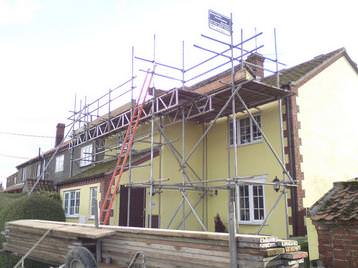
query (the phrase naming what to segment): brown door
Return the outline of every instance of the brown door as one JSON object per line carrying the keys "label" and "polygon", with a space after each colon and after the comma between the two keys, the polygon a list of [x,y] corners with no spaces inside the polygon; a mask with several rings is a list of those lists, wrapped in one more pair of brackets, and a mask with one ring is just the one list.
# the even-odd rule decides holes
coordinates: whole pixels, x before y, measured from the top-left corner
{"label": "brown door", "polygon": [[[131,188],[130,208],[130,215],[129,226],[136,227],[145,227],[145,202],[146,188]],[[119,223],[120,226],[127,226],[128,204],[128,194],[129,188],[121,186],[120,191],[120,200]]]}

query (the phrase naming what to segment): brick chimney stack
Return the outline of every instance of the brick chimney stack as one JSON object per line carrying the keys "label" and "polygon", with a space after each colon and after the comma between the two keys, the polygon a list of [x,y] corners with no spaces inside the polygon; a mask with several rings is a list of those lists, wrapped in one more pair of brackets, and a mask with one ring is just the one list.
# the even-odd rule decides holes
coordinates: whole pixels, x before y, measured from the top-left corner
{"label": "brick chimney stack", "polygon": [[252,53],[247,57],[246,61],[248,64],[248,65],[253,71],[257,79],[262,79],[264,76],[264,63],[265,59],[261,54],[257,53]]}
{"label": "brick chimney stack", "polygon": [[65,124],[61,123],[58,123],[56,127],[56,132],[55,143],[55,147],[61,143],[64,137]]}

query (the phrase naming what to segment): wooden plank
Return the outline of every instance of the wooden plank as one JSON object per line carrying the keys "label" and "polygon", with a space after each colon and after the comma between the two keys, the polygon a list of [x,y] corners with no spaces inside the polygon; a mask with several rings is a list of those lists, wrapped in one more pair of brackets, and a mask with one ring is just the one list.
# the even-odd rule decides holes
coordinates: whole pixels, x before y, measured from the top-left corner
{"label": "wooden plank", "polygon": [[53,233],[70,235],[82,238],[98,239],[104,237],[113,235],[115,232],[115,230],[104,228],[93,228],[93,225],[84,225],[72,224],[61,222],[55,222],[36,220],[18,220],[20,221],[15,221],[8,223],[8,227],[14,226],[19,228],[24,227],[28,229],[39,230],[46,230],[51,229]]}
{"label": "wooden plank", "polygon": [[283,248],[270,248],[262,249],[244,248],[240,248],[239,250],[238,248],[238,253],[257,255],[264,256],[268,257],[277,255],[285,253],[285,249]]}
{"label": "wooden plank", "polygon": [[285,251],[285,252],[289,253],[290,252],[300,251],[301,250],[301,246],[299,245],[295,246],[288,246],[284,247]]}
{"label": "wooden plank", "polygon": [[303,259],[307,257],[308,257],[308,256],[307,252],[299,251],[295,252],[287,253],[281,255],[282,259],[287,259],[292,260]]}
{"label": "wooden plank", "polygon": [[295,240],[277,240],[276,244],[278,244],[276,245],[282,247],[291,246],[297,246],[298,244],[299,243]]}
{"label": "wooden plank", "polygon": [[265,243],[254,243],[242,242],[238,242],[238,247],[241,248],[254,248],[258,249],[273,248],[277,246],[276,243],[277,242]]}

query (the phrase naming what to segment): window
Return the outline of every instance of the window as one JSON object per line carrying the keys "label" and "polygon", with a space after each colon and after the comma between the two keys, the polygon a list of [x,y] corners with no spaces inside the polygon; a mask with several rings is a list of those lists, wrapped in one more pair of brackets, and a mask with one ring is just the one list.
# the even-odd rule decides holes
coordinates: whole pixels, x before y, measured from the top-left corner
{"label": "window", "polygon": [[[250,117],[249,117],[241,119],[237,119],[236,123],[237,135],[237,143],[238,145],[254,143],[261,140],[262,138],[262,134],[258,127],[256,125],[251,119]],[[230,139],[230,145],[234,145],[233,134],[233,125],[231,120],[229,129]],[[254,117],[261,129],[261,115],[255,115]]]}
{"label": "window", "polygon": [[25,166],[22,170],[22,181],[25,181],[27,176],[27,170]]}
{"label": "window", "polygon": [[95,211],[97,207],[97,187],[91,187],[90,190],[90,216],[93,217],[95,216]]}
{"label": "window", "polygon": [[41,174],[41,163],[38,163],[37,168],[36,175],[37,179]]}
{"label": "window", "polygon": [[79,215],[80,197],[80,190],[74,190],[72,191],[68,191],[64,192],[64,208],[66,217],[77,216]]}
{"label": "window", "polygon": [[62,172],[64,169],[64,154],[62,154],[56,157],[55,169],[55,172]]}
{"label": "window", "polygon": [[[264,185],[258,184],[249,184],[247,185],[239,185],[239,192],[237,197],[239,201],[239,207],[238,212],[240,216],[240,223],[261,223],[265,218],[265,204],[264,189]],[[264,182],[264,179],[254,179],[255,182]]]}
{"label": "window", "polygon": [[83,167],[91,164],[92,162],[92,148],[93,150],[92,144],[85,146],[81,148],[81,152],[80,167]]}

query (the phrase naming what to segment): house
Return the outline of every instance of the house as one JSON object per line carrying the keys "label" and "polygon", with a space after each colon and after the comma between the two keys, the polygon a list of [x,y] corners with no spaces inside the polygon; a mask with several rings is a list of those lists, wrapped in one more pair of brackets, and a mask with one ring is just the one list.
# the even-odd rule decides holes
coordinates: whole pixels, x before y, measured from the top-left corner
{"label": "house", "polygon": [[357,243],[358,239],[358,180],[351,180],[353,181],[335,182],[333,188],[331,189],[310,208],[310,216],[315,226],[318,233],[319,249],[320,259],[326,268],[333,267],[358,267],[358,262],[357,258],[358,252],[358,247]]}
{"label": "house", "polygon": [[[225,102],[229,100],[231,88],[218,81],[230,81],[230,73],[225,72],[185,89],[177,88],[167,91],[155,90],[158,94],[154,101],[156,110],[154,116],[150,115],[152,102],[148,101],[144,107],[145,113],[138,129],[132,152],[131,168],[126,166],[112,211],[110,223],[114,225],[126,225],[142,227],[200,230],[215,230],[215,217],[219,214],[225,225],[228,225],[227,198],[228,200],[227,181],[234,173],[234,142],[231,115],[231,106],[224,107]],[[238,185],[241,200],[240,215],[240,232],[256,233],[262,225],[262,232],[275,234],[281,237],[286,237],[285,221],[285,203],[283,198],[266,222],[266,216],[281,193],[275,191],[271,184],[273,178],[282,176],[282,170],[264,141],[262,134],[249,116],[240,102],[236,100],[238,138],[237,143],[238,172],[237,177],[246,180],[245,184]],[[105,129],[108,125],[103,118],[108,118],[107,114],[93,122],[73,139],[71,145],[74,151],[83,151],[86,146],[93,148],[93,142],[97,140],[96,133],[102,133],[104,153],[103,158],[99,163],[93,155],[86,163],[92,167],[71,178],[66,178],[56,183],[63,199],[68,221],[92,221],[94,217],[95,199],[103,201],[116,161],[113,156],[117,155],[127,127],[122,127],[124,115],[130,112],[129,108],[112,114],[111,124],[119,129]],[[241,95],[254,114],[255,119],[266,133],[276,151],[280,151],[280,121],[278,99],[288,95],[289,91],[263,84],[254,79],[252,70],[236,68],[235,84],[242,84]],[[222,108],[222,112],[206,136],[206,130]],[[288,226],[288,231],[292,233],[292,226]],[[182,164],[186,157],[188,165]],[[152,132],[152,123],[155,127]]]}
{"label": "house", "polygon": [[16,171],[15,173],[11,175],[6,178],[6,187],[5,192],[14,193],[18,192],[22,192],[23,187],[23,183],[18,179],[18,174]]}
{"label": "house", "polygon": [[[285,113],[286,121],[289,126],[285,134],[287,141],[286,153],[288,153],[287,164],[298,184],[297,190],[293,189],[292,195],[293,199],[288,201],[298,204],[292,206],[293,221],[297,223],[298,229],[293,231],[297,235],[303,235],[307,229],[310,259],[314,260],[319,258],[318,252],[316,231],[305,211],[310,207],[326,192],[330,189],[334,181],[340,181],[352,177],[356,177],[358,173],[358,154],[357,156],[358,144],[356,138],[358,134],[358,127],[356,123],[355,106],[355,101],[358,97],[358,71],[357,66],[348,55],[345,49],[341,48],[326,54],[322,54],[308,61],[288,69],[280,71],[280,86],[287,89],[295,94],[285,99]],[[275,77],[270,77],[262,80],[267,83],[275,84]]]}
{"label": "house", "polygon": [[[354,177],[358,174],[357,157],[358,143],[355,138],[358,133],[355,123],[354,103],[358,96],[358,72],[356,66],[343,48],[319,56],[291,68],[281,70],[278,81],[276,76],[264,77],[263,67],[265,58],[257,53],[249,54],[244,65],[235,68],[234,85],[243,101],[236,97],[234,102],[230,83],[232,79],[230,71],[221,73],[191,86],[166,90],[151,88],[152,98],[143,105],[143,112],[131,153],[120,182],[120,187],[111,209],[110,224],[194,230],[215,230],[215,219],[218,214],[224,225],[228,226],[228,188],[236,187],[236,214],[239,232],[273,234],[280,237],[308,235],[311,259],[319,259],[316,232],[306,213],[307,209],[329,188],[333,181],[349,177]],[[128,103],[103,115],[96,115],[96,109],[84,108],[76,114],[82,120],[85,116],[88,120],[74,130],[71,139],[58,145],[56,155],[43,177],[53,182],[63,198],[64,206],[68,221],[93,222],[97,200],[103,202],[129,122],[132,104]],[[18,166],[18,176],[31,173],[41,161],[46,162],[56,150],[52,149],[41,160],[40,156]],[[93,117],[87,110],[93,111]],[[289,181],[292,176],[294,183]]]}

